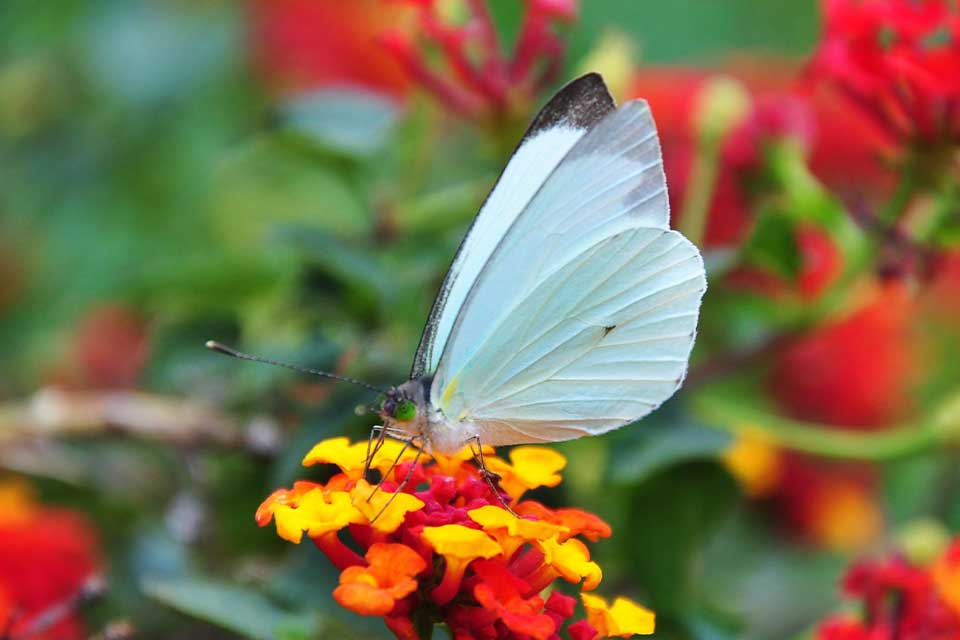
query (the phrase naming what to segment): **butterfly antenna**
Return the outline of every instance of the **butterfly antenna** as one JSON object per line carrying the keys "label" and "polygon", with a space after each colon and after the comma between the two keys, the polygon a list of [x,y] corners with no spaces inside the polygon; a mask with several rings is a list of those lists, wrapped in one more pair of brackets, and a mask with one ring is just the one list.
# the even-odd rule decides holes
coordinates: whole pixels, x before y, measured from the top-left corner
{"label": "butterfly antenna", "polygon": [[378,393],[386,392],[386,388],[378,387],[357,379],[311,368],[307,368],[244,353],[212,340],[205,342],[206,348],[238,359],[277,366],[300,372],[345,382],[359,386]]}

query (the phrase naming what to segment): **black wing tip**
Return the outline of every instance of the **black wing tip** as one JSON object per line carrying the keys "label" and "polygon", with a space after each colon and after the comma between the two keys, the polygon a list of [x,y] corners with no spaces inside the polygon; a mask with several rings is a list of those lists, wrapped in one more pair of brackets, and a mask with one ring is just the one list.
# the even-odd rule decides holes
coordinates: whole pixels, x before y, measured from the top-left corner
{"label": "black wing tip", "polygon": [[528,129],[525,138],[529,137],[543,130],[558,126],[567,126],[585,130],[589,129],[607,114],[616,109],[616,104],[601,75],[595,72],[590,72],[571,81],[558,91],[539,112]]}
{"label": "black wing tip", "polygon": [[586,73],[570,81],[558,91],[558,95],[570,89],[576,89],[582,91],[587,91],[605,96],[613,104],[614,100],[601,74],[595,71]]}

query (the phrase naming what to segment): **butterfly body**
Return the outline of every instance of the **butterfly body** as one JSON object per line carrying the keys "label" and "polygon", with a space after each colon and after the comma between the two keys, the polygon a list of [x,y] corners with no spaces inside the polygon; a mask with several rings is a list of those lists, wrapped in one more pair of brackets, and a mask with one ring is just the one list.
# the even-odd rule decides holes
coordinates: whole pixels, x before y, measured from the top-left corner
{"label": "butterfly body", "polygon": [[669,205],[656,130],[647,103],[635,100],[617,108],[598,74],[588,74],[567,85],[539,113],[511,158],[460,247],[432,309],[415,358],[410,381],[389,390],[379,410],[387,432],[415,438],[428,450],[449,454],[472,442],[491,446],[558,441],[607,432],[643,417],[672,395],[682,383],[695,336],[700,303],[707,282],[698,249],[669,226]]}

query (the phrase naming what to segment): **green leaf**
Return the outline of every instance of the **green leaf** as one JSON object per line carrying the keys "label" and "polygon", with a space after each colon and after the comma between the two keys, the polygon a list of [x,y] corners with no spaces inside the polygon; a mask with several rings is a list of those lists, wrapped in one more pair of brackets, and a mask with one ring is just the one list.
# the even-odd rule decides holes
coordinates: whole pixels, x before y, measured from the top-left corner
{"label": "green leaf", "polygon": [[673,467],[653,477],[627,494],[628,531],[619,531],[618,538],[624,546],[622,552],[631,569],[631,576],[639,582],[649,594],[652,607],[658,614],[678,618],[696,608],[702,589],[699,573],[704,545],[738,500],[739,492],[734,480],[716,463],[694,462]]}
{"label": "green leaf", "polygon": [[270,249],[269,241],[277,226],[287,224],[300,224],[333,233],[341,237],[355,237],[369,233],[371,219],[366,203],[341,167],[316,157],[294,141],[277,136],[264,136],[252,140],[236,150],[220,165],[216,178],[212,219],[215,241],[229,247],[243,250],[250,259],[259,259],[266,249]]}
{"label": "green leaf", "polygon": [[321,90],[292,97],[279,107],[280,115],[284,126],[294,132],[302,135],[327,150],[350,156],[369,156],[384,147],[398,119],[399,108],[395,102],[386,97],[369,91],[342,88],[335,90]]}
{"label": "green leaf", "polygon": [[744,259],[750,263],[770,269],[783,276],[792,279],[797,276],[803,264],[799,246],[795,236],[792,222],[786,216],[774,211],[765,211],[758,218],[750,238],[743,251]]}
{"label": "green leaf", "polygon": [[[710,540],[702,557],[703,572],[697,576],[703,600],[699,611],[693,614],[725,627],[731,623],[742,628],[733,638],[793,638],[798,631],[809,628],[814,622],[821,619],[839,603],[838,582],[849,560],[837,553],[809,546],[797,545],[772,534],[769,518],[753,509],[737,509]],[[684,622],[689,624],[688,613],[684,613]],[[698,630],[692,637],[702,638]]]}
{"label": "green leaf", "polygon": [[200,619],[248,638],[259,640],[282,640],[286,638],[317,637],[319,630],[318,620],[311,616],[292,613],[279,608],[266,598],[255,591],[243,587],[202,579],[178,579],[160,581],[146,580],[142,586],[144,592],[150,597],[186,615]]}
{"label": "green leaf", "polygon": [[960,245],[960,212],[955,208],[945,212],[935,224],[933,228],[930,232],[930,237],[937,243],[947,248],[955,248]]}
{"label": "green leaf", "polygon": [[911,456],[899,460],[895,460],[888,464],[884,474],[882,486],[886,501],[888,516],[891,523],[897,525],[906,523],[923,516],[931,515],[935,510],[937,498],[936,492],[930,489],[944,486],[944,480],[950,472],[952,461],[926,456]]}
{"label": "green leaf", "polygon": [[719,619],[717,615],[712,616],[699,613],[690,616],[684,620],[685,625],[691,636],[699,640],[733,640],[743,635],[743,630],[737,621],[724,619]]}
{"label": "green leaf", "polygon": [[611,481],[620,484],[633,484],[640,483],[674,465],[694,461],[714,458],[728,447],[733,439],[730,435],[696,424],[654,423],[637,430],[644,434],[636,440],[619,448],[614,451],[611,475]]}
{"label": "green leaf", "polygon": [[307,263],[346,285],[350,294],[360,293],[369,298],[386,300],[395,289],[394,278],[383,270],[376,261],[374,252],[362,246],[352,246],[328,233],[300,225],[285,225],[279,229],[277,236],[284,244],[291,245],[300,252]]}

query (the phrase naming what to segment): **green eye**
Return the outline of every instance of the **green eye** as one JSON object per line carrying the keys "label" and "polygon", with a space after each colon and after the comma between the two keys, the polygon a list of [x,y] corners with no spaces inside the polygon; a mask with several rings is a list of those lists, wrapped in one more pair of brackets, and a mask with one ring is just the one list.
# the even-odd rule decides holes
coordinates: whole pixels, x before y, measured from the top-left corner
{"label": "green eye", "polygon": [[397,406],[394,413],[394,417],[396,420],[404,422],[412,420],[416,417],[417,412],[415,403],[409,400],[402,400]]}

